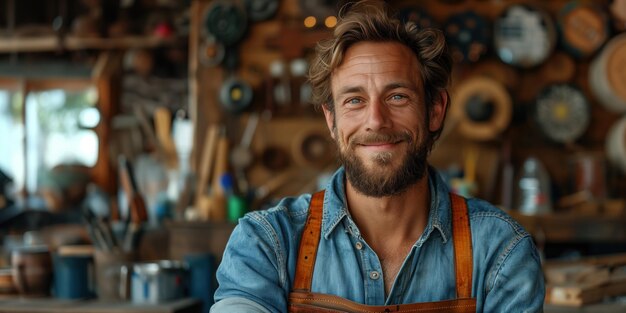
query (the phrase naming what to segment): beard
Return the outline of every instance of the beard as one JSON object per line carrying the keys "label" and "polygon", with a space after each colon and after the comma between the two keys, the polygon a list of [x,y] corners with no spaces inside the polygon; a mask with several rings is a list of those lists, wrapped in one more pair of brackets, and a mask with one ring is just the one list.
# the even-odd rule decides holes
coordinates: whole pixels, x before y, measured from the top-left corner
{"label": "beard", "polygon": [[[347,146],[342,148],[338,141],[339,136],[335,127],[335,136],[339,149],[339,157],[345,169],[346,177],[357,192],[370,197],[381,197],[397,195],[403,193],[410,186],[422,179],[426,172],[428,151],[428,140],[421,143],[416,143],[408,132],[404,133],[373,133],[352,137]],[[405,142],[408,146],[399,166],[394,167],[394,152],[381,152],[372,156],[373,168],[369,169],[355,153],[355,147],[359,145],[374,142]]]}

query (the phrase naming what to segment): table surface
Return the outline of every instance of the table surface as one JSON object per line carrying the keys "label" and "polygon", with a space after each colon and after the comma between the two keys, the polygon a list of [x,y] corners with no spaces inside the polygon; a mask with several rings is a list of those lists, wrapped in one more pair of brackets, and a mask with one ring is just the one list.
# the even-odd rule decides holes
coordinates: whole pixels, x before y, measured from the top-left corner
{"label": "table surface", "polygon": [[74,313],[78,312],[89,313],[114,313],[118,312],[139,313],[188,313],[201,312],[201,301],[189,298],[156,304],[137,304],[129,302],[117,302],[94,300],[66,300],[49,298],[2,297],[0,298],[0,313],[22,313],[26,312],[39,313]]}
{"label": "table surface", "polygon": [[[157,304],[136,304],[129,302],[115,302],[95,300],[66,300],[51,298],[25,298],[13,296],[0,296],[0,313],[23,313],[27,312],[38,313],[75,313],[79,312],[90,313],[113,313],[117,312],[140,313],[192,313],[201,312],[202,303],[198,300],[189,298]],[[547,304],[544,308],[545,313],[580,313],[584,312],[605,313],[621,313],[626,312],[626,303],[601,303],[587,305],[580,307],[574,307],[551,305]]]}
{"label": "table surface", "polygon": [[584,312],[603,313],[621,313],[626,312],[626,303],[601,303],[597,304],[590,304],[580,307],[574,307],[551,305],[544,305],[544,313],[580,313]]}

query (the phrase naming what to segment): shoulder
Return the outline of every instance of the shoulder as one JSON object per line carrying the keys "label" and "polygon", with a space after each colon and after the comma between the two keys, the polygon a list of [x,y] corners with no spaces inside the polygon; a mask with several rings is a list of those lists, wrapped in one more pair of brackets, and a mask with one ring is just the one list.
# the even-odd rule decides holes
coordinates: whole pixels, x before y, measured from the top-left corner
{"label": "shoulder", "polygon": [[[310,194],[304,194],[297,197],[288,197],[281,200],[275,205],[268,209],[249,212],[243,218],[239,220],[239,226],[248,229],[248,231],[260,232],[275,239],[282,237],[291,237],[302,228],[306,220],[308,213],[308,208],[311,196]],[[254,230],[249,230],[251,228]]]}
{"label": "shoulder", "polygon": [[475,230],[481,230],[481,228],[493,234],[493,231],[497,230],[506,233],[511,236],[520,237],[530,236],[523,226],[521,225],[507,213],[501,209],[486,201],[477,198],[467,199],[470,221],[472,224],[472,228],[478,228]]}
{"label": "shoulder", "polygon": [[309,194],[304,194],[297,197],[287,197],[282,199],[274,206],[267,209],[250,212],[245,215],[243,219],[257,222],[296,223],[305,221],[308,214],[308,208],[310,203],[311,195]]}
{"label": "shoulder", "polygon": [[[297,245],[301,231],[306,220],[311,195],[303,195],[298,197],[284,199],[270,209],[250,212],[240,219],[231,236],[225,249],[223,261],[231,265],[227,267],[220,266],[220,276],[223,281],[228,281],[236,285],[235,280],[250,263],[254,263],[257,270],[250,270],[256,273],[260,270],[267,273],[276,271],[276,283],[286,291],[289,286],[289,276],[288,267],[289,261],[297,250]],[[236,265],[240,267],[235,269]]]}

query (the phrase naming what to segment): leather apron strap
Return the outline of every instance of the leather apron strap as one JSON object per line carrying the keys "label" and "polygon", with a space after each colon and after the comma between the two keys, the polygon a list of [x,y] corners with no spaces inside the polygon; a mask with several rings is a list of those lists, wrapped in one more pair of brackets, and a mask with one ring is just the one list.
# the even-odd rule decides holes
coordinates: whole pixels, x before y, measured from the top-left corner
{"label": "leather apron strap", "polygon": [[455,267],[457,299],[434,302],[385,306],[369,306],[360,304],[332,295],[328,295],[310,292],[317,250],[321,234],[321,223],[323,211],[324,190],[313,194],[309,208],[309,212],[302,236],[299,251],[293,290],[289,297],[289,312],[475,312],[476,300],[471,297],[473,266],[471,236],[468,211],[465,199],[457,195],[450,193],[452,212],[453,241],[455,257]]}
{"label": "leather apron strap", "polygon": [[472,284],[473,258],[470,226],[467,206],[464,198],[450,192],[452,211],[453,240],[455,259],[456,283],[457,298],[471,298]]}
{"label": "leather apron strap", "polygon": [[310,291],[316,257],[321,231],[321,226],[323,211],[324,189],[312,195],[311,201],[309,207],[309,212],[300,243],[295,277],[293,291]]}

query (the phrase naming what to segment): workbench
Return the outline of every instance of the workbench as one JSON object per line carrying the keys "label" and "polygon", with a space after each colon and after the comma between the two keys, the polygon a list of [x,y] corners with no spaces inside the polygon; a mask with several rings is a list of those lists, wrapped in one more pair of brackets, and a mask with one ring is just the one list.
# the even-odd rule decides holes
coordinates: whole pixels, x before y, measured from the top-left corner
{"label": "workbench", "polygon": [[619,313],[626,312],[626,303],[619,303],[603,303],[586,305],[581,307],[555,306],[557,305],[544,305],[544,313],[584,313],[588,312],[599,313]]}
{"label": "workbench", "polygon": [[2,296],[0,299],[0,313],[72,313],[76,312],[87,313],[187,313],[201,313],[202,303],[198,300],[190,298],[156,304],[135,304],[131,302],[117,302],[94,300],[64,300],[52,298],[33,298],[11,297]]}

